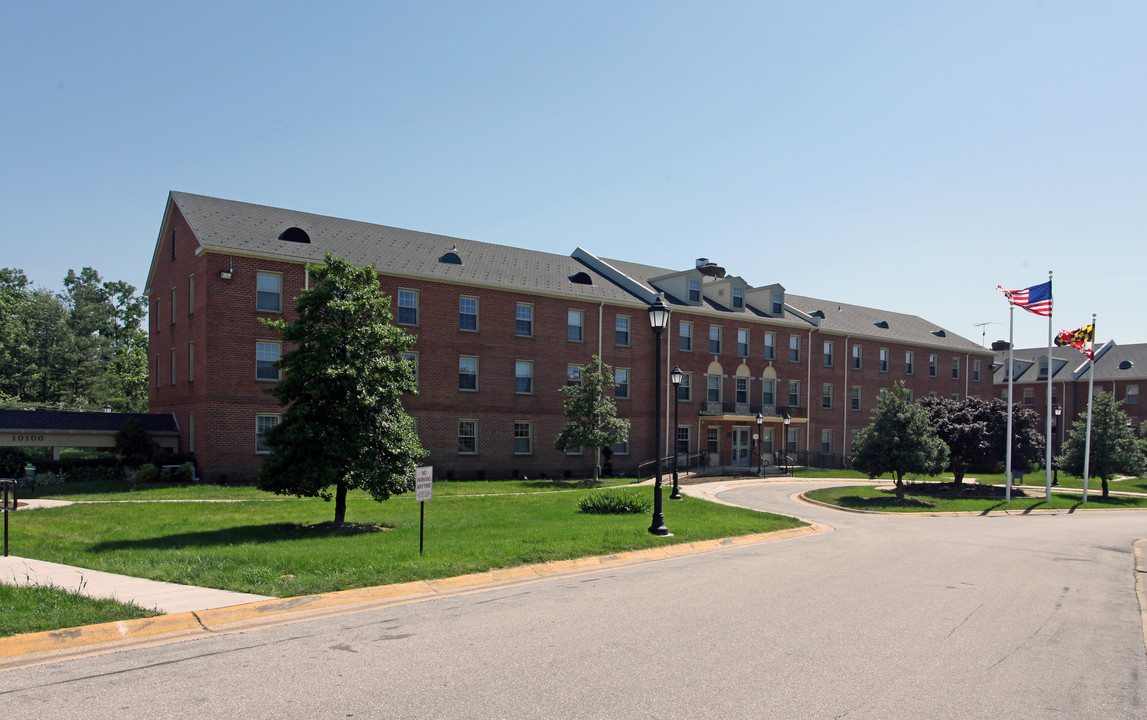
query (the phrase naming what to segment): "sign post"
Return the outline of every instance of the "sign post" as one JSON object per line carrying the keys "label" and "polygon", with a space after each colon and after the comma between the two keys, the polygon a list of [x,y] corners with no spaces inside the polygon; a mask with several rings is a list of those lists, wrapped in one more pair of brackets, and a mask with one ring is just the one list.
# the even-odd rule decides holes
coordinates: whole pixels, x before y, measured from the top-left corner
{"label": "sign post", "polygon": [[420,556],[423,555],[424,524],[425,510],[425,502],[431,499],[432,495],[433,473],[432,465],[417,468],[416,472],[415,495],[416,501],[420,503],[420,532],[419,536]]}

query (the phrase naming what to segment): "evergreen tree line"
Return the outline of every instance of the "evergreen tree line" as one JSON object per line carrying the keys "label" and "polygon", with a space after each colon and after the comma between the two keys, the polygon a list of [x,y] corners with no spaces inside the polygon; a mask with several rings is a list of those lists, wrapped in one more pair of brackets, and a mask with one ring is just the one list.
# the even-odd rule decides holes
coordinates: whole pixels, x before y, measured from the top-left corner
{"label": "evergreen tree line", "polygon": [[118,412],[147,412],[148,335],[142,323],[147,313],[147,299],[137,294],[135,287],[122,281],[104,281],[95,269],[86,266],[79,272],[70,269],[64,280],[64,291],[59,293],[35,285],[19,268],[0,268],[0,406],[9,408],[102,409],[107,406]]}

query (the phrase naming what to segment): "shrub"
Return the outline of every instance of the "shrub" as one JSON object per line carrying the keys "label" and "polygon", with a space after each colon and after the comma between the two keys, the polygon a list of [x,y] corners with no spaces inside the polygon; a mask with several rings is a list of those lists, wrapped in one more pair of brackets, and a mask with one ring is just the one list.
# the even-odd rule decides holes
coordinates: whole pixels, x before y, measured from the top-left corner
{"label": "shrub", "polygon": [[160,469],[151,463],[139,466],[134,472],[131,479],[135,483],[145,483],[156,482],[160,477]]}
{"label": "shrub", "polygon": [[0,448],[0,477],[14,479],[23,477],[25,465],[28,460],[27,454],[23,451],[17,448],[6,448]]}
{"label": "shrub", "polygon": [[584,513],[601,514],[638,514],[648,512],[652,509],[652,500],[639,492],[630,490],[592,492],[579,499],[579,510]]}
{"label": "shrub", "polygon": [[176,471],[176,479],[179,483],[188,484],[192,483],[195,478],[195,473],[194,466],[190,461],[182,463]]}

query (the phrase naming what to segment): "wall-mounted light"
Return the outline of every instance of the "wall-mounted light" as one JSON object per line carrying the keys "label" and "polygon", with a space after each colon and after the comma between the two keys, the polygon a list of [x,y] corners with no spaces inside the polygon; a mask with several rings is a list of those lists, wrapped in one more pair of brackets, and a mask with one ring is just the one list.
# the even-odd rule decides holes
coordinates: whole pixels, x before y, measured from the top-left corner
{"label": "wall-mounted light", "polygon": [[221,279],[228,280],[232,279],[232,272],[229,270],[225,270],[220,272],[219,276]]}

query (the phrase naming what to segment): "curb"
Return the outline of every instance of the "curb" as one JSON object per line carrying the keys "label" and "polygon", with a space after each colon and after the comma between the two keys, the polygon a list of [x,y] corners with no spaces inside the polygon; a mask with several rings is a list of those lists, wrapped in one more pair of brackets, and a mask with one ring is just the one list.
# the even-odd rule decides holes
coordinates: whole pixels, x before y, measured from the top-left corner
{"label": "curb", "polygon": [[609,568],[776,541],[822,532],[827,528],[810,526],[772,532],[687,543],[496,570],[454,577],[338,591],[320,594],[260,601],[227,607],[19,635],[0,639],[0,671],[129,648],[302,621],[421,600],[537,581],[561,575],[581,574]]}
{"label": "curb", "polygon": [[1075,514],[1079,512],[1097,513],[1120,512],[1147,512],[1147,508],[1091,508],[1069,509],[1053,509],[1049,508],[1020,510],[964,511],[924,511],[898,512],[858,509],[833,504],[807,497],[808,490],[794,495],[797,499],[808,504],[848,513],[878,515],[900,517],[954,517],[977,516],[984,517],[1003,516]]}
{"label": "curb", "polygon": [[1147,538],[1137,540],[1132,544],[1135,563],[1136,592],[1138,599],[1141,616],[1145,649],[1147,646]]}

